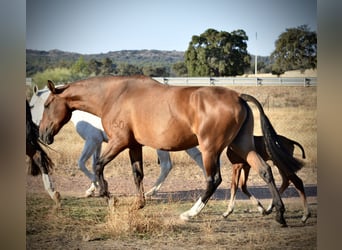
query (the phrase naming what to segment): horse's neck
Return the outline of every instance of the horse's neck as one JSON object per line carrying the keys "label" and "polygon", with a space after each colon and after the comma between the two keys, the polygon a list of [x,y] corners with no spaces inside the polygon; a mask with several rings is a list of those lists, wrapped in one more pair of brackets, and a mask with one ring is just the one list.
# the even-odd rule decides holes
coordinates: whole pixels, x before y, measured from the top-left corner
{"label": "horse's neck", "polygon": [[87,112],[99,117],[101,117],[102,114],[103,100],[101,97],[101,93],[97,92],[93,90],[93,86],[90,84],[89,86],[85,85],[80,85],[70,86],[70,87],[65,93],[65,94],[67,98],[69,107],[74,110],[79,110]]}

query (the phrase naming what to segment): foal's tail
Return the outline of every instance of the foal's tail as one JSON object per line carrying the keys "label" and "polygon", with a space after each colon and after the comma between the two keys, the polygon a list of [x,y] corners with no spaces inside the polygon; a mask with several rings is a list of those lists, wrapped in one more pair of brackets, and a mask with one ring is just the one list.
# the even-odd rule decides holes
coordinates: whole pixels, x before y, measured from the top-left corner
{"label": "foal's tail", "polygon": [[241,99],[247,102],[253,102],[257,107],[260,113],[261,125],[262,130],[265,140],[266,148],[274,163],[279,168],[288,175],[295,173],[303,167],[303,163],[298,160],[291,154],[287,151],[280,141],[276,132],[268,118],[265,113],[261,105],[257,99],[250,95],[246,94],[240,94]]}
{"label": "foal's tail", "polygon": [[303,147],[299,142],[292,140],[289,139],[292,144],[297,146],[301,149],[302,153],[302,158],[305,159],[306,157],[306,155]]}

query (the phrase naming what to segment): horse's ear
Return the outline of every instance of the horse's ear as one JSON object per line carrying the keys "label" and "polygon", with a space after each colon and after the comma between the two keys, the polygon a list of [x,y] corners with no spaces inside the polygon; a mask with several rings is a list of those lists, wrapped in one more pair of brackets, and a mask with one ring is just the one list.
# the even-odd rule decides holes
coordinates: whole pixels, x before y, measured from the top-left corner
{"label": "horse's ear", "polygon": [[51,92],[51,93],[56,94],[56,91],[54,83],[50,80],[48,80],[48,84],[47,85],[49,89]]}

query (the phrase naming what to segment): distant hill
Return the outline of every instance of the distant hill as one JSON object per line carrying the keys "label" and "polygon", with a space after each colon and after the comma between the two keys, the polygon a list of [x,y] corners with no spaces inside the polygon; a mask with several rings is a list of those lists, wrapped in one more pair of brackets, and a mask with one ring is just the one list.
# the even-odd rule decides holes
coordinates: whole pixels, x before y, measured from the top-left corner
{"label": "distant hill", "polygon": [[184,60],[184,52],[180,51],[145,50],[130,50],[112,51],[107,53],[93,54],[82,54],[57,50],[43,51],[26,49],[26,75],[29,77],[36,73],[36,72],[43,71],[48,68],[59,67],[69,67],[82,56],[87,61],[94,59],[101,62],[105,58],[111,59],[113,63],[117,64],[122,63],[126,63],[139,66],[148,64],[155,66],[162,66],[171,67],[172,64]]}

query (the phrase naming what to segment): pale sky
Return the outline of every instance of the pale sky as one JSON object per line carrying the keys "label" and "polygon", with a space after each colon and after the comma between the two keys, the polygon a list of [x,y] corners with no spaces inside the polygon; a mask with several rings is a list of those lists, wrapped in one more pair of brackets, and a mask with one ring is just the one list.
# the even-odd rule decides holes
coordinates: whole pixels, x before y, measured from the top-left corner
{"label": "pale sky", "polygon": [[208,1],[197,0],[49,0],[26,0],[26,49],[49,50],[56,49],[85,54],[106,53],[110,51],[150,49],[186,51],[193,35],[199,35],[209,28],[231,32],[238,29],[243,29],[249,38],[247,49],[249,53],[268,57],[275,49],[275,42],[281,33],[285,32],[287,28],[292,28],[307,24],[312,31],[317,31],[317,0],[212,0]]}

